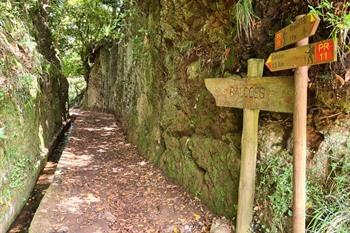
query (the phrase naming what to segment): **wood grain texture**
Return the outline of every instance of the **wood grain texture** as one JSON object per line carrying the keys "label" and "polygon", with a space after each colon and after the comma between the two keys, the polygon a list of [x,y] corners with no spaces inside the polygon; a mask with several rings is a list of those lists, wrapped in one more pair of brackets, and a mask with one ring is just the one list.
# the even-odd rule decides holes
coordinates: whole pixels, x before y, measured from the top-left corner
{"label": "wood grain texture", "polygon": [[[293,120],[293,183],[293,233],[305,233],[306,205],[306,143],[307,121],[307,97],[308,75],[308,66],[299,67],[295,72],[295,100]],[[308,43],[308,38],[298,41],[297,46],[303,46]]]}
{"label": "wood grain texture", "polygon": [[[253,212],[255,189],[256,162],[258,139],[258,128],[259,110],[244,109],[243,126],[241,146],[241,159],[240,176],[239,189],[238,206],[236,230],[237,233],[249,233],[253,217]],[[248,78],[256,78],[261,77],[263,73],[264,63],[264,59],[248,59]]]}
{"label": "wood grain texture", "polygon": [[294,77],[274,77],[252,78],[235,78],[220,78],[206,79],[205,82],[207,88],[213,95],[216,101],[217,106],[240,108],[256,109],[268,111],[279,112],[292,113],[294,105]]}
{"label": "wood grain texture", "polygon": [[314,65],[328,63],[332,62],[337,60],[337,44],[336,40],[332,39],[328,39],[314,43],[290,49],[277,52],[271,53],[266,62],[266,66],[272,71],[276,71],[297,68],[297,67]]}
{"label": "wood grain texture", "polygon": [[314,35],[318,27],[320,22],[320,18],[316,15],[312,13],[310,13],[298,19],[293,23],[283,28],[282,29],[275,33],[275,50],[277,50],[288,45],[290,45],[306,37],[308,37]]}

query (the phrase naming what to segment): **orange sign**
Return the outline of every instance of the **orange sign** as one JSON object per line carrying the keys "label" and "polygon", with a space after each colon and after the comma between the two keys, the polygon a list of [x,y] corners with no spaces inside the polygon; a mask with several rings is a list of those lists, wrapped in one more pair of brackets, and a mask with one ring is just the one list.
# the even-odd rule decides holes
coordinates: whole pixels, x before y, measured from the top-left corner
{"label": "orange sign", "polygon": [[336,40],[330,39],[303,46],[277,52],[271,53],[267,60],[265,64],[271,71],[276,71],[290,69],[302,66],[314,65],[332,62],[337,60],[337,45]]}
{"label": "orange sign", "polygon": [[332,40],[328,40],[326,41],[322,41],[317,43],[315,47],[315,61],[319,63],[320,62],[324,62],[324,61],[328,62],[329,61],[333,61],[334,57],[336,55],[334,52],[334,41]]}
{"label": "orange sign", "polygon": [[282,48],[283,46],[283,34],[280,32],[279,32],[275,34],[275,48]]}

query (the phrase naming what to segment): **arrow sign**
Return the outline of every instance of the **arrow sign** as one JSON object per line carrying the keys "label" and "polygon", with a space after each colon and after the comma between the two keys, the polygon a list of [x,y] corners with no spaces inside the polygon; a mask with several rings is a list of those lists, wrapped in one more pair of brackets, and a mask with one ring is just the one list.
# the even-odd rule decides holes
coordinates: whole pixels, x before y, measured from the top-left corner
{"label": "arrow sign", "polygon": [[337,45],[336,40],[331,39],[327,40],[321,41],[315,43],[304,46],[294,48],[277,52],[270,54],[265,64],[271,71],[276,71],[290,69],[302,66],[313,65],[321,64],[330,62],[337,61]]}
{"label": "arrow sign", "polygon": [[306,37],[308,37],[314,35],[319,25],[320,20],[318,16],[312,13],[309,13],[303,17],[299,19],[298,19],[293,23],[275,33],[275,50],[277,50],[281,48],[294,43]]}
{"label": "arrow sign", "polygon": [[215,98],[217,106],[231,107],[238,108],[256,109],[268,111],[292,113],[293,112],[294,96],[294,84],[293,77],[264,77],[262,78],[221,78],[205,79],[205,85]]}

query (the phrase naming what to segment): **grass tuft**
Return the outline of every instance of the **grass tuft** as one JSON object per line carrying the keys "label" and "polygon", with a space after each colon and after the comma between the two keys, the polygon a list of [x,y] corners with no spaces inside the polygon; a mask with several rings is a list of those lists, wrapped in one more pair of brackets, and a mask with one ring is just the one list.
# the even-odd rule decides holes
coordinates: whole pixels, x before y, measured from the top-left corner
{"label": "grass tuft", "polygon": [[255,16],[252,4],[252,0],[239,0],[234,6],[232,14],[236,22],[237,30],[237,34],[240,38],[244,35],[249,40],[252,34],[252,28],[254,21]]}
{"label": "grass tuft", "polygon": [[334,150],[330,150],[330,165],[329,163],[330,170],[329,175],[323,188],[324,194],[324,198],[321,196],[314,196],[311,198],[318,198],[317,204],[309,217],[310,221],[308,225],[308,232],[313,233],[350,233],[350,223],[350,158],[347,151],[342,151]]}

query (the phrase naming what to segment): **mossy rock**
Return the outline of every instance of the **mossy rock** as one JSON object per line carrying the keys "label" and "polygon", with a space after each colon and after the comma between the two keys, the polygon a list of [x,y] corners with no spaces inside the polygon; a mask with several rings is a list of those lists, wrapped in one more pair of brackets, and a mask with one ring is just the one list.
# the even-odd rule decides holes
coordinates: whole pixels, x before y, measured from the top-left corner
{"label": "mossy rock", "polygon": [[285,149],[286,145],[285,134],[286,136],[286,130],[284,126],[279,122],[264,122],[260,125],[258,133],[258,148],[260,159],[263,160],[267,158],[269,156],[276,154],[284,149]]}
{"label": "mossy rock", "polygon": [[329,174],[329,159],[336,160],[350,154],[350,134],[349,130],[350,126],[350,116],[345,116],[344,118],[336,120],[335,122],[322,129],[323,136],[324,138],[313,157],[310,173],[313,179],[322,183],[326,180]]}
{"label": "mossy rock", "polygon": [[166,150],[162,155],[160,161],[160,165],[166,172],[169,176],[178,182],[183,184],[189,191],[198,196],[205,202],[217,213],[226,215],[232,217],[235,213],[234,207],[237,201],[237,196],[239,173],[239,152],[236,148],[219,140],[197,136],[189,137],[183,137],[180,139],[165,134],[164,137]]}
{"label": "mossy rock", "polygon": [[180,94],[177,85],[179,84],[175,80],[171,80],[167,82],[166,87],[166,96],[163,103],[163,110],[161,116],[161,125],[165,130],[174,134],[184,136],[190,136],[193,132],[193,127],[189,118],[186,114],[181,108],[181,103],[186,102]]}
{"label": "mossy rock", "polygon": [[318,88],[316,92],[316,97],[317,103],[323,106],[325,106],[331,109],[341,111],[345,113],[350,113],[350,103],[349,99],[350,93],[350,85],[347,86],[342,89],[336,89],[336,90],[328,88]]}

